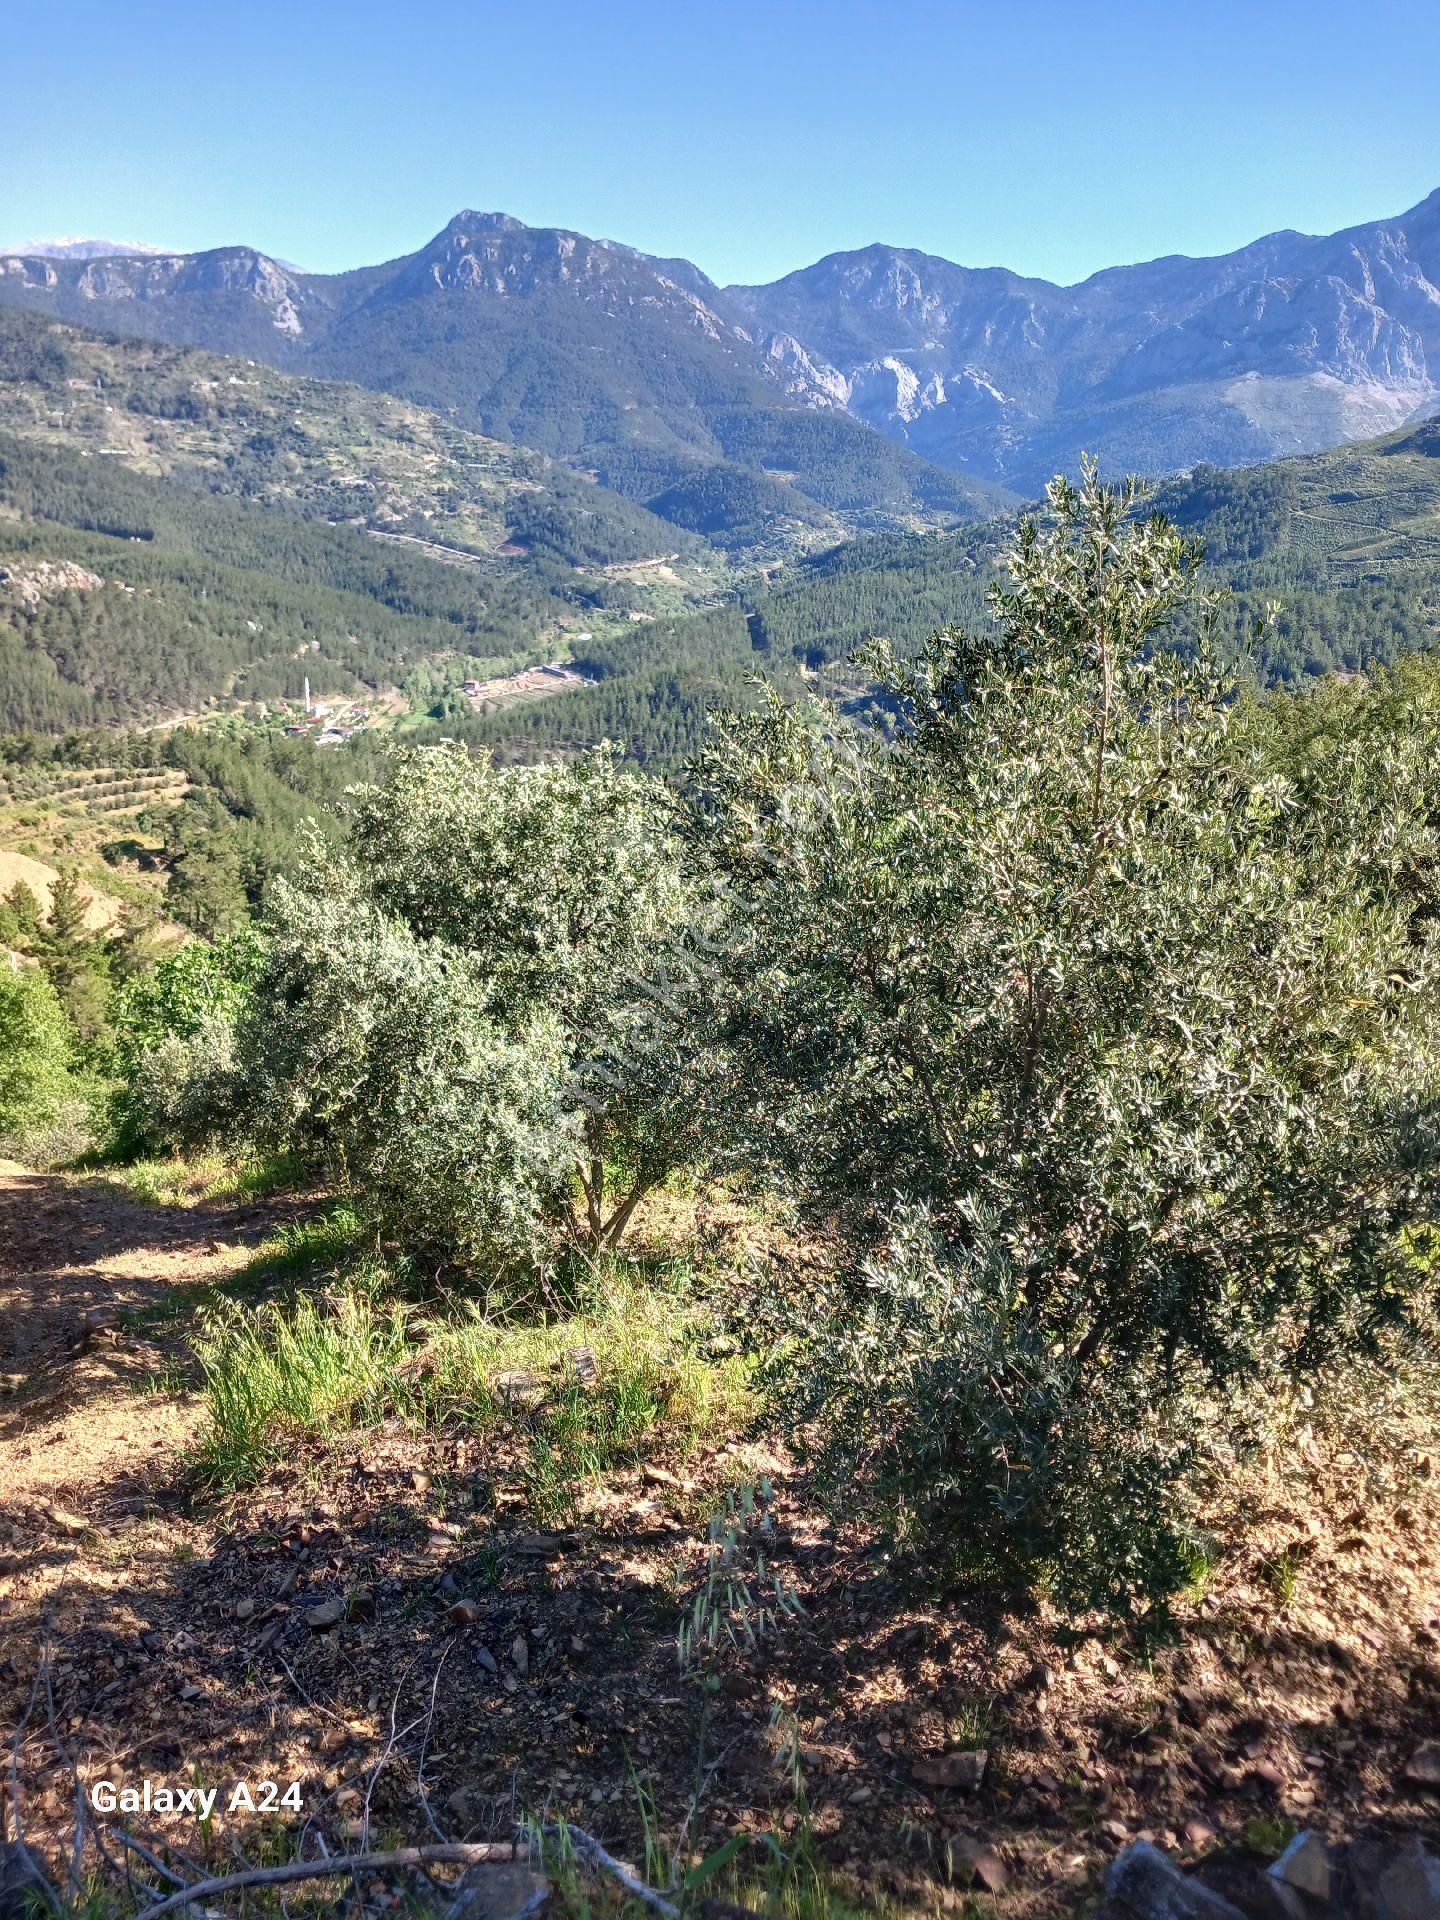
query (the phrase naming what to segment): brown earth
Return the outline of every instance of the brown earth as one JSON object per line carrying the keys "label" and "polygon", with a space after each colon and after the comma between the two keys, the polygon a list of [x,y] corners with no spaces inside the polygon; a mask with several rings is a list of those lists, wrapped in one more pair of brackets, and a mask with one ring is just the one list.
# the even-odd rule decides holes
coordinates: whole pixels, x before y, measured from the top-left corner
{"label": "brown earth", "polygon": [[[642,1859],[635,1780],[646,1783],[672,1836],[704,1783],[691,1837],[708,1847],[735,1830],[795,1837],[811,1814],[819,1859],[860,1886],[923,1912],[958,1901],[943,1868],[947,1840],[965,1836],[992,1847],[1006,1876],[1000,1913],[1073,1913],[1091,1898],[1106,1860],[1137,1834],[1188,1855],[1274,1849],[1287,1825],[1344,1837],[1440,1830],[1440,1802],[1405,1770],[1440,1721],[1440,1501],[1429,1435],[1396,1419],[1388,1480],[1313,1438],[1236,1490],[1211,1516],[1228,1548],[1204,1596],[1182,1603],[1174,1636],[1147,1649],[1112,1633],[916,1600],[857,1529],[826,1524],[782,1454],[751,1441],[611,1475],[586,1493],[576,1525],[544,1531],[526,1502],[524,1412],[502,1438],[389,1424],[332,1448],[296,1447],[254,1490],[209,1502],[187,1464],[198,1404],[173,1378],[186,1353],[182,1306],[212,1297],[283,1208],[141,1207],[103,1183],[11,1171],[0,1175],[0,1316],[6,1368],[25,1377],[0,1430],[0,1730],[26,1713],[42,1643],[52,1650],[54,1712],[42,1698],[18,1747],[30,1832],[56,1840],[68,1829],[73,1780],[213,1782],[299,1780],[305,1805],[284,1822],[341,1846],[361,1838],[490,1837],[549,1807]],[[702,1746],[699,1690],[677,1661],[676,1632],[705,1569],[705,1522],[723,1488],[768,1472],[777,1486],[766,1557],[805,1605],[752,1649],[725,1652]],[[219,1862],[262,1845],[261,1819],[221,1815],[207,1840],[183,1819],[133,1819],[131,1829]],[[805,1799],[780,1763],[785,1724],[796,1733]]]}

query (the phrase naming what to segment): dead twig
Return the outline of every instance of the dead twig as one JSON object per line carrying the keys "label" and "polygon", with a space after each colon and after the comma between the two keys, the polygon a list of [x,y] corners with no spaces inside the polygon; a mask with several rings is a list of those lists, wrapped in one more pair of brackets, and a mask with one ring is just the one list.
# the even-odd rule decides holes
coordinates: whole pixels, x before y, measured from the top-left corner
{"label": "dead twig", "polygon": [[271,1886],[318,1878],[379,1870],[421,1868],[434,1864],[469,1867],[515,1861],[517,1854],[513,1843],[447,1843],[344,1855],[266,1868],[253,1868],[244,1872],[208,1879],[187,1887],[142,1910],[135,1920],[153,1920],[200,1900],[254,1886]]}
{"label": "dead twig", "polygon": [[[124,1829],[114,1829],[114,1835],[123,1847],[139,1856],[158,1874],[177,1888],[184,1888],[188,1884],[184,1877],[165,1864],[154,1852]],[[146,1893],[151,1890],[142,1888]]]}
{"label": "dead twig", "polygon": [[433,1677],[416,1768],[416,1782],[422,1809],[427,1822],[438,1841],[444,1842],[448,1837],[439,1827],[432,1812],[424,1778],[424,1769],[436,1707],[439,1681],[446,1661],[456,1642],[452,1637],[443,1651]]}
{"label": "dead twig", "polygon": [[668,1920],[679,1920],[680,1909],[672,1902],[637,1878],[630,1869],[612,1855],[587,1831],[562,1821],[557,1828],[543,1828],[542,1832],[556,1839],[566,1838],[578,1859],[614,1877],[625,1890]]}
{"label": "dead twig", "polygon": [[370,1832],[370,1815],[373,1792],[380,1776],[400,1742],[410,1734],[419,1723],[419,1719],[411,1722],[402,1730],[397,1730],[398,1706],[402,1691],[415,1663],[413,1659],[404,1668],[391,1701],[389,1734],[385,1745],[367,1780],[361,1817],[362,1828],[361,1838],[368,1843]]}
{"label": "dead twig", "polygon": [[26,1843],[23,1825],[23,1799],[20,1781],[19,1758],[25,1732],[37,1704],[43,1679],[48,1675],[49,1647],[47,1641],[42,1647],[34,1681],[26,1708],[12,1738],[9,1765],[9,1788],[10,1814],[14,1829],[14,1842],[23,1871],[30,1876],[56,1914],[63,1912],[63,1902]]}

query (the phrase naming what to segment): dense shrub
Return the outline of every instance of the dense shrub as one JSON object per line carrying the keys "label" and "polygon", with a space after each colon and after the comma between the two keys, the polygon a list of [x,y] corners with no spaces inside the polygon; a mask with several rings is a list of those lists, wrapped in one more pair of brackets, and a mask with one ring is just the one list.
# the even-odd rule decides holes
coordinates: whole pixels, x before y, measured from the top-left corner
{"label": "dense shrub", "polygon": [[246,1064],[240,1111],[260,1143],[321,1161],[354,1190],[384,1231],[408,1251],[466,1260],[499,1275],[543,1250],[547,1224],[565,1191],[573,1142],[559,1115],[561,1052],[557,1021],[543,1013],[502,1028],[495,1020],[487,981],[469,960],[415,934],[350,891],[303,894],[283,884],[278,891],[265,970],[238,1030],[238,1052]]}
{"label": "dense shrub", "polygon": [[388,784],[355,795],[347,845],[338,853],[317,844],[302,883],[277,885],[270,918],[271,954],[242,1030],[254,1123],[274,1144],[306,1147],[334,1163],[391,1232],[474,1263],[512,1264],[567,1231],[592,1250],[615,1246],[644,1195],[675,1168],[701,1158],[710,1131],[706,1096],[720,1076],[689,942],[688,902],[662,790],[603,749],[567,766],[499,770],[451,745],[397,754]]}
{"label": "dense shrub", "polygon": [[110,1117],[112,1150],[122,1154],[166,1151],[208,1144],[232,1126],[236,1099],[234,1027],[262,961],[263,945],[249,930],[215,943],[189,941],[125,983],[113,1002],[107,1061],[114,1081]]}
{"label": "dense shrub", "polygon": [[78,1094],[70,1073],[74,1052],[73,1033],[57,993],[44,974],[35,968],[15,968],[0,956],[0,1150],[19,1155],[58,1122]]}
{"label": "dense shrub", "polygon": [[[850,1249],[849,1279],[817,1303],[809,1285],[781,1291],[792,1404],[832,1483],[863,1492],[947,1576],[1060,1589],[1072,1603],[1134,1604],[1172,1587],[1185,1560],[1186,1509],[1200,1408],[1378,1352],[1423,1310],[1428,1277],[1407,1252],[1403,1229],[1435,1217],[1440,1159],[1440,972],[1433,934],[1436,729],[1420,715],[1408,732],[1338,743],[1303,792],[1266,760],[1208,655],[1167,650],[1163,629],[1192,595],[1199,553],[1163,520],[1133,521],[1133,496],[1103,490],[1091,471],[1081,492],[1052,486],[1053,527],[1022,526],[991,636],[943,632],[913,665],[876,650],[871,664],[900,723],[893,740],[839,730],[828,710],[771,707],[733,722],[704,765],[693,825],[698,858],[716,862],[732,908],[733,1035],[751,1087],[751,1153]],[[929,1218],[923,1245],[906,1224],[918,1206]]]}

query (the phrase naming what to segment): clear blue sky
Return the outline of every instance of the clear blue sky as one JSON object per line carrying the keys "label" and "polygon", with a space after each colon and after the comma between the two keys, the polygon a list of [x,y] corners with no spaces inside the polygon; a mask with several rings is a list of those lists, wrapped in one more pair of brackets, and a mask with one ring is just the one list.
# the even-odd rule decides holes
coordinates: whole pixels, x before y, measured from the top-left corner
{"label": "clear blue sky", "polygon": [[0,29],[0,242],[93,233],[190,249],[241,241],[320,271],[409,252],[463,207],[493,209],[690,258],[718,280],[765,280],[836,249],[884,239],[975,264],[1001,263],[1068,282],[1107,264],[1168,252],[1217,253],[1284,225],[1317,232],[1404,209],[1440,183],[1440,7],[1432,0],[1225,0],[1193,3],[946,5],[917,0],[505,0],[2,0]]}

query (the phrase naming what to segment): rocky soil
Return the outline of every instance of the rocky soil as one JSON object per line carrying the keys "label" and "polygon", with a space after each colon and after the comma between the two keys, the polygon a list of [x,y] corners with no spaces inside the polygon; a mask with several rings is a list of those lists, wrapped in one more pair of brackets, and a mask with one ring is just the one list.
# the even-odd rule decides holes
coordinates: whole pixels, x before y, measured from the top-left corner
{"label": "rocky soil", "polygon": [[[14,1730],[27,1833],[53,1853],[71,1829],[75,1782],[216,1784],[222,1809],[203,1833],[188,1812],[112,1816],[152,1849],[171,1845],[209,1866],[307,1848],[507,1838],[521,1815],[569,1818],[628,1859],[645,1858],[637,1782],[655,1802],[662,1831],[707,1848],[738,1832],[811,1839],[819,1863],[866,1898],[925,1913],[974,1897],[1001,1914],[1204,1913],[1202,1886],[1241,1911],[1296,1920],[1344,1910],[1388,1920],[1435,1914],[1417,1844],[1440,1845],[1440,1501],[1429,1433],[1397,1425],[1388,1480],[1316,1439],[1233,1492],[1212,1519],[1233,1546],[1162,1645],[1039,1618],[997,1619],[907,1593],[870,1539],[819,1514],[784,1454],[749,1435],[690,1459],[658,1458],[584,1489],[573,1525],[542,1525],[527,1500],[524,1407],[500,1438],[387,1424],[331,1447],[298,1447],[255,1488],[220,1502],[203,1498],[190,1461],[199,1410],[185,1370],[193,1315],[291,1206],[143,1208],[100,1180],[0,1174],[0,1366],[12,1389],[0,1406],[0,1729]],[[765,1557],[805,1610],[719,1658],[711,1711],[677,1657],[677,1632],[707,1569],[707,1520],[730,1486],[774,1484]],[[1323,1850],[1332,1903],[1268,1870],[1297,1832]],[[300,1808],[226,1811],[237,1781],[298,1783]],[[1171,1879],[1118,1867],[1138,1840],[1187,1871]],[[1415,1900],[1376,1906],[1381,1878],[1408,1858]]]}

